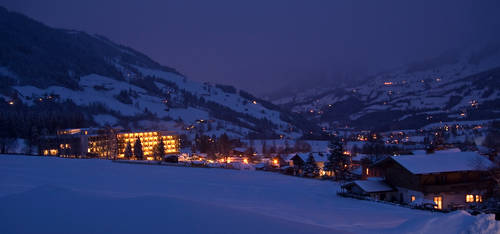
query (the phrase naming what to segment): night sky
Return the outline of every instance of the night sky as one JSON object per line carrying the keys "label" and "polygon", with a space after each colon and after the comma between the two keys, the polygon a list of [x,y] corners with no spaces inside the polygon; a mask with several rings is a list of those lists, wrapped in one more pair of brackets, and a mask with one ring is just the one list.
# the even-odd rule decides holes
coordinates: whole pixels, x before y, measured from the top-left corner
{"label": "night sky", "polygon": [[322,80],[335,81],[370,72],[383,70],[435,55],[449,49],[486,41],[497,40],[500,29],[500,0],[464,1],[460,0],[440,1],[394,1],[272,0],[237,1],[233,0],[191,0],[169,1],[141,0],[0,0],[1,5],[55,27],[81,30],[106,36],[112,40],[139,50],[162,64],[176,68],[193,80],[230,84],[261,95],[269,94],[288,87],[312,85]]}

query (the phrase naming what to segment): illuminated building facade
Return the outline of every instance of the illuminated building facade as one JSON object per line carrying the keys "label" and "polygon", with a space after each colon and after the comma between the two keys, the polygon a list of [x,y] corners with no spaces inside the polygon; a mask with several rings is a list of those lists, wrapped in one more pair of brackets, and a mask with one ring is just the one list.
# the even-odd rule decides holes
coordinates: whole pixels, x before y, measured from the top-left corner
{"label": "illuminated building facade", "polygon": [[57,135],[49,136],[42,136],[39,149],[40,150],[40,155],[48,156],[71,157],[87,157],[88,134],[97,131],[94,129],[67,129],[65,130],[61,130],[57,132]]}
{"label": "illuminated building facade", "polygon": [[117,150],[117,141],[115,133],[103,132],[99,133],[101,134],[90,135],[88,136],[87,145],[87,156],[91,157],[104,158],[110,159],[115,157]]}
{"label": "illuminated building facade", "polygon": [[175,154],[179,154],[179,140],[178,136],[174,132],[162,131],[150,131],[146,132],[137,132],[121,133],[117,134],[118,150],[118,158],[124,158],[127,145],[130,144],[133,155],[134,153],[134,146],[138,138],[140,140],[142,147],[144,158],[149,160],[153,160],[159,155],[155,155],[155,148],[160,146],[159,145],[162,140],[164,147],[164,155]]}
{"label": "illuminated building facade", "polygon": [[[125,151],[127,144],[131,144],[132,154],[133,155],[135,142],[139,139],[141,143],[144,159],[153,160],[161,160],[156,153],[161,141],[163,142],[164,154],[166,156],[179,153],[179,136],[173,132],[165,131],[129,132],[120,132],[114,129],[66,129],[58,131],[56,136],[44,136],[40,146],[40,155],[66,157],[90,157],[112,159],[125,157]],[[135,156],[130,159],[137,159]]]}

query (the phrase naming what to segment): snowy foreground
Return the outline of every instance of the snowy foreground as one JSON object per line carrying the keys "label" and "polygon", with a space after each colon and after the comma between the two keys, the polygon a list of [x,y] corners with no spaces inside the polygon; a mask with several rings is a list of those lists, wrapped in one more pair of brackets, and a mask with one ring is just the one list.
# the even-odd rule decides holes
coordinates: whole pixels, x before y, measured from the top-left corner
{"label": "snowy foreground", "polygon": [[199,168],[189,168],[115,163],[103,160],[86,160],[0,155],[0,233],[500,233],[500,222],[495,222],[492,215],[471,216],[464,212],[457,212],[446,214],[402,208],[397,206],[340,197],[335,194],[339,186],[332,182],[300,178],[265,172]]}

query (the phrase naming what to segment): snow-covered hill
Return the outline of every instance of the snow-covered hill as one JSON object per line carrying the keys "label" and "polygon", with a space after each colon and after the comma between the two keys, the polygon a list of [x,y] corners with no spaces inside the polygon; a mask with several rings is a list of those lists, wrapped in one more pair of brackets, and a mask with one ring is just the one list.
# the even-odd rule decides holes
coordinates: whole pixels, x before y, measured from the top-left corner
{"label": "snow-covered hill", "polygon": [[385,72],[368,78],[361,84],[346,88],[324,87],[304,91],[293,96],[275,101],[275,103],[292,108],[293,111],[307,114],[309,118],[318,120],[326,124],[367,128],[393,129],[402,128],[417,128],[435,122],[445,121],[495,119],[500,117],[500,52],[500,44],[483,47],[470,48],[457,52],[448,52],[436,58],[406,66],[390,72]]}
{"label": "snow-covered hill", "polygon": [[127,47],[116,44],[105,38],[77,31],[54,29],[19,14],[0,8],[0,80],[2,84],[0,91],[0,108],[15,108],[20,105],[29,107],[47,103],[54,105],[64,102],[74,103],[84,115],[88,126],[110,125],[133,129],[138,128],[154,128],[175,130],[190,133],[202,131],[206,134],[219,134],[223,132],[238,136],[270,136],[287,135],[296,137],[316,131],[315,126],[306,122],[298,115],[283,110],[274,104],[261,100],[242,90],[229,86],[195,82],[189,80],[174,69],[160,65],[141,53]]}

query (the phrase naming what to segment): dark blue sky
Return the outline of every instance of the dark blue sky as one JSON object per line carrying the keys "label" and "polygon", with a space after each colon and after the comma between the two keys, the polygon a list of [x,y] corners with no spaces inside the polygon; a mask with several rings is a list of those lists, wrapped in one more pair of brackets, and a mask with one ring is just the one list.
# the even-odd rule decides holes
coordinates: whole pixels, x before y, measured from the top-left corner
{"label": "dark blue sky", "polygon": [[293,84],[310,85],[321,79],[338,80],[349,75],[389,68],[416,60],[436,55],[448,49],[479,41],[493,40],[500,29],[500,3],[496,0],[467,1],[459,0],[426,1],[380,0],[357,1],[353,0],[252,0],[247,1],[225,0],[181,0],[177,1],[143,0],[0,0],[0,4],[11,10],[17,11],[55,27],[81,30],[102,35],[143,52],[164,65],[174,67],[194,80],[231,84],[258,94],[266,94]]}

